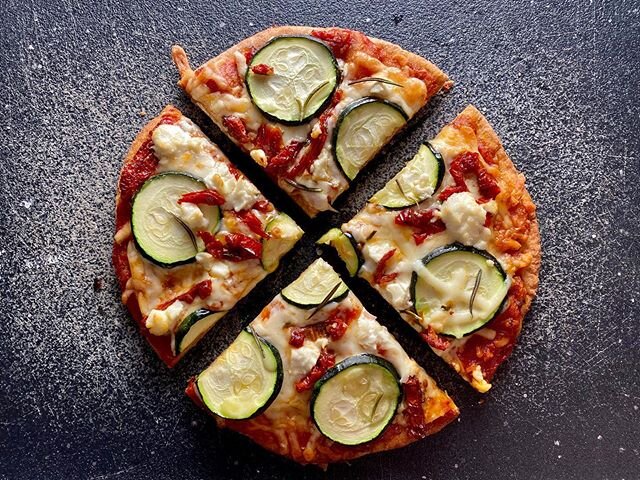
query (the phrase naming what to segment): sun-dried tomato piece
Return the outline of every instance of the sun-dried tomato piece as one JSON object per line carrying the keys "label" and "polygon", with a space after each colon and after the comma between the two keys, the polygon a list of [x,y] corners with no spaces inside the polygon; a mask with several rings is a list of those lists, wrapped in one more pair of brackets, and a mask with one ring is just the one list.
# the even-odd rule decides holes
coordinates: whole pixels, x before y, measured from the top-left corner
{"label": "sun-dried tomato piece", "polygon": [[208,189],[199,191],[185,193],[179,198],[178,203],[180,204],[184,203],[201,204],[216,206],[222,205],[225,201],[223,196],[215,190]]}
{"label": "sun-dried tomato piece", "polygon": [[385,253],[378,263],[375,270],[373,278],[375,284],[382,285],[391,281],[395,279],[399,274],[396,272],[389,274],[385,272],[388,262],[393,256],[396,252],[396,249],[392,249]]}
{"label": "sun-dried tomato piece", "polygon": [[252,74],[253,73],[259,75],[274,75],[274,68],[266,64],[258,64],[256,65],[251,67]]}
{"label": "sun-dried tomato piece", "polygon": [[230,233],[225,235],[219,239],[209,232],[199,230],[198,234],[205,244],[206,251],[214,257],[218,259],[229,260],[235,262],[251,259],[260,258],[262,253],[262,243],[246,235],[239,233]]}
{"label": "sun-dried tomato piece", "polygon": [[323,348],[320,353],[317,362],[307,374],[307,375],[297,382],[295,386],[298,392],[303,392],[312,389],[315,384],[329,368],[332,368],[335,364],[336,357],[334,353]]}
{"label": "sun-dried tomato piece", "polygon": [[451,340],[448,339],[440,335],[435,331],[431,325],[428,325],[420,334],[423,339],[432,347],[438,350],[445,350],[451,345]]}
{"label": "sun-dried tomato piece", "polygon": [[435,209],[421,210],[406,209],[399,213],[395,218],[395,223],[399,225],[403,225],[411,227],[416,230],[413,234],[414,241],[418,246],[430,236],[446,230],[446,225],[439,219],[435,217]]}
{"label": "sun-dried tomato piece", "polygon": [[249,143],[251,139],[248,134],[245,123],[243,119],[236,116],[228,115],[222,117],[222,121],[224,128],[228,131],[229,135],[241,144]]}
{"label": "sun-dried tomato piece", "polygon": [[263,238],[268,238],[269,236],[265,231],[263,227],[262,222],[256,215],[249,210],[243,210],[236,212],[236,216],[254,233]]}

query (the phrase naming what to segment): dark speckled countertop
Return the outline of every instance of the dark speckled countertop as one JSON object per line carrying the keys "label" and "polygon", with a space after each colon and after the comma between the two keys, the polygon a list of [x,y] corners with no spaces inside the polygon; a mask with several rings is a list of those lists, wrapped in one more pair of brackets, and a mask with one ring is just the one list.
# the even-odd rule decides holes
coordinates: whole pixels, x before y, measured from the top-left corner
{"label": "dark speckled countertop", "polygon": [[[529,189],[537,205],[544,249],[540,290],[513,355],[498,371],[494,387],[486,396],[475,393],[434,356],[363,281],[349,281],[354,291],[462,407],[460,419],[437,435],[403,449],[328,468],[326,478],[376,479],[640,479],[640,189],[636,184],[640,175],[640,5],[633,1],[461,1],[437,2],[378,0],[344,2],[276,0],[267,5],[248,1],[100,1],[92,2],[3,0],[0,5],[0,113],[0,365],[0,477],[9,479],[278,478],[318,478],[326,474],[313,467],[302,468],[261,450],[236,434],[220,430],[182,394],[186,380],[210,362],[254,315],[317,255],[313,242],[320,232],[351,217],[376,190],[401,167],[421,140],[431,137],[469,103],[477,104],[494,126],[517,167],[527,175]],[[450,94],[436,98],[417,121],[355,181],[351,191],[336,202],[340,212],[309,222],[176,88],[177,74],[169,58],[170,45],[179,41],[197,64],[249,35],[273,24],[339,25],[366,31],[430,58],[457,82]],[[204,128],[267,195],[296,218],[308,233],[288,262],[259,287],[171,372],[156,358],[121,305],[110,259],[115,184],[123,156],[141,126],[171,101]]]}

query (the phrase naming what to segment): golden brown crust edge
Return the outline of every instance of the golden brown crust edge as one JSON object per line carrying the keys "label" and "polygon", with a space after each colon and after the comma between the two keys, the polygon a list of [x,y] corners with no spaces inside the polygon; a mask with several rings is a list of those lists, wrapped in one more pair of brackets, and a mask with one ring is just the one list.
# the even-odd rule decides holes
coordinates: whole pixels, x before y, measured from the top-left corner
{"label": "golden brown crust edge", "polygon": [[541,260],[541,241],[536,213],[536,207],[526,188],[524,175],[517,170],[514,164],[506,152],[499,137],[482,113],[474,105],[468,105],[459,117],[467,117],[477,126],[476,135],[479,141],[485,144],[498,147],[493,160],[500,168],[500,179],[509,179],[511,184],[519,185],[520,192],[514,192],[521,196],[521,202],[530,213],[528,217],[529,229],[526,241],[519,253],[525,255],[530,254],[532,258],[530,264],[519,271],[526,290],[526,300],[522,310],[525,315],[535,295],[539,284],[539,272]]}
{"label": "golden brown crust edge", "polygon": [[[329,31],[335,28],[352,31],[352,30],[335,27],[328,28],[324,27],[292,26],[274,26],[259,32],[239,42],[213,58],[203,63],[214,65],[220,61],[224,61],[233,56],[237,50],[248,49],[261,46],[275,36],[290,35],[311,35],[312,31]],[[420,56],[408,51],[397,45],[387,41],[366,36],[373,42],[382,49],[386,55],[403,57],[409,67],[427,70],[441,87],[449,80],[446,74],[431,62]],[[181,77],[178,84],[184,88],[185,78],[192,71],[184,51],[180,46],[175,45],[172,49],[172,57]]]}

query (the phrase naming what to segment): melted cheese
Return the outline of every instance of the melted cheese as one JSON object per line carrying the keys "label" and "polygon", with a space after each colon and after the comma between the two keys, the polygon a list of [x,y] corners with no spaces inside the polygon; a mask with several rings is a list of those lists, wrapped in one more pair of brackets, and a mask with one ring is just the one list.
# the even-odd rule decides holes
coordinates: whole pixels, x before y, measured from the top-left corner
{"label": "melted cheese", "polygon": [[491,230],[484,226],[487,211],[479,204],[471,193],[467,192],[462,192],[451,195],[442,205],[440,212],[440,218],[445,223],[447,230],[454,240],[466,245],[470,245],[480,249],[485,250],[491,237]]}
{"label": "melted cheese", "polygon": [[[366,64],[371,71],[375,71],[375,76],[398,82],[402,87],[376,82],[364,82],[352,85],[354,66],[339,59],[338,64],[341,74],[341,82],[337,88],[343,91],[344,97],[335,107],[335,112],[327,121],[328,137],[321,152],[307,173],[302,174],[295,180],[312,188],[321,188],[322,192],[312,192],[296,189],[284,182],[279,182],[280,187],[296,198],[300,196],[311,209],[318,211],[331,210],[331,204],[343,192],[348,189],[349,183],[342,173],[333,156],[332,147],[333,132],[339,114],[346,106],[354,101],[367,96],[372,96],[388,100],[400,106],[410,118],[423,106],[427,93],[426,85],[420,79],[406,76],[400,69],[388,66],[362,52],[357,57],[357,62]],[[210,92],[202,80],[219,78],[209,66],[205,65],[203,74],[191,77],[186,88],[193,99],[213,121],[223,128],[222,118],[226,115],[235,115],[243,120],[249,131],[257,132],[262,123],[270,122],[254,105],[243,82],[241,90],[232,93]],[[315,119],[307,123],[297,126],[278,124],[282,131],[285,145],[293,140],[305,140],[310,135],[316,139],[319,133],[318,121]],[[237,71],[240,78],[244,78],[247,71],[247,62],[241,51],[235,51],[234,56]],[[252,143],[241,145],[251,152],[251,157],[264,168],[266,159]],[[224,84],[224,79],[218,79]]]}
{"label": "melted cheese", "polygon": [[[267,275],[257,259],[235,262],[216,259],[206,252],[196,254],[196,262],[169,269],[158,266],[143,257],[130,239],[131,228],[129,222],[115,234],[116,242],[128,240],[127,253],[131,274],[123,294],[123,301],[126,302],[130,295],[135,294],[147,327],[153,335],[169,335],[182,318],[201,307],[220,311],[229,310],[261,280]],[[153,150],[159,161],[157,173],[168,171],[184,172],[203,180],[207,188],[214,188],[225,197],[222,210],[240,210],[248,208],[263,197],[253,184],[242,175],[237,179],[230,169],[228,161],[204,135],[197,126],[186,117],[182,117],[177,123],[159,125],[152,134]],[[210,229],[209,221],[198,206],[190,203],[182,203],[177,211],[180,218],[194,230]],[[190,305],[177,300],[161,311],[157,307],[176,298],[204,280],[212,281],[212,294],[206,298],[196,297]],[[219,229],[223,231],[251,233],[244,223],[238,221],[235,215],[227,215],[221,220]],[[298,228],[283,235],[283,242],[292,243],[291,238],[300,238],[302,231]],[[278,212],[273,210],[267,214],[260,212],[255,213],[264,224]]]}

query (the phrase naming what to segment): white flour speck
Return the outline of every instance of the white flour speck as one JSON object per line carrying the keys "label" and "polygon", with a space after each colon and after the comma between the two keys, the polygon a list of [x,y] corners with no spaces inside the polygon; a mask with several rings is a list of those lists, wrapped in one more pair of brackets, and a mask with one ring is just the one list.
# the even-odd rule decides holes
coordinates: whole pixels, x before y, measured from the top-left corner
{"label": "white flour speck", "polygon": [[555,446],[559,446],[560,444],[561,443],[557,440],[555,440],[554,443]]}

